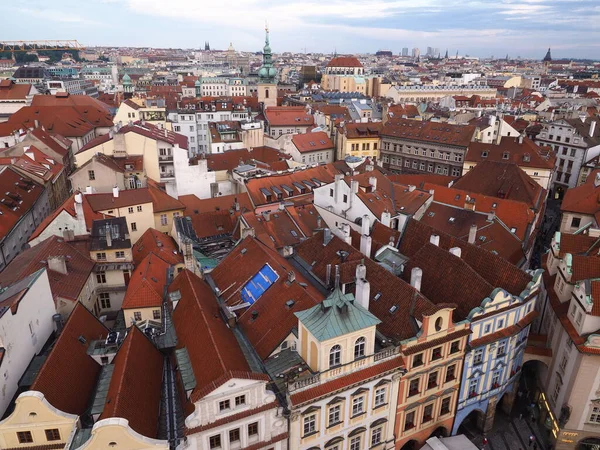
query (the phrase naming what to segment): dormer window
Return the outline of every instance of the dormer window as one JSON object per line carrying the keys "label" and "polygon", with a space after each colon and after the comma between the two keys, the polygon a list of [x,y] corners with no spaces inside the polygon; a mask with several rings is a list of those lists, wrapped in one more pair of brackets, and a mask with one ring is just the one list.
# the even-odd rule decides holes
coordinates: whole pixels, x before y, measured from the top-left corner
{"label": "dormer window", "polygon": [[341,347],[340,345],[336,345],[331,348],[329,358],[329,367],[332,368],[341,365]]}
{"label": "dormer window", "polygon": [[354,359],[358,359],[364,357],[365,355],[365,347],[366,339],[363,337],[361,337],[356,340],[354,348]]}

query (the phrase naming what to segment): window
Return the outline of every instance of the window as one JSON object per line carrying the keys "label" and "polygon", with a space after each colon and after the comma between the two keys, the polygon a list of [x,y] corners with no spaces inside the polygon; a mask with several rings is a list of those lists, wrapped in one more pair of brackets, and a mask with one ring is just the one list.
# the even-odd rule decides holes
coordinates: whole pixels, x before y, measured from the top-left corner
{"label": "window", "polygon": [[137,224],[134,222],[132,222],[131,225],[131,230],[133,231],[137,231]]}
{"label": "window", "polygon": [[142,207],[143,206],[139,205],[137,207],[137,212],[142,212]]}
{"label": "window", "polygon": [[386,396],[386,388],[380,388],[375,390],[375,394],[374,403],[375,407],[378,407],[385,404]]}
{"label": "window", "polygon": [[571,227],[573,228],[577,228],[580,226],[581,222],[581,218],[577,217],[573,217],[571,223]]}
{"label": "window", "polygon": [[455,341],[451,343],[450,352],[451,355],[460,351],[460,341]]}
{"label": "window", "polygon": [[46,437],[47,441],[53,441],[60,440],[60,434],[58,429],[46,429],[45,432]]}
{"label": "window", "polygon": [[555,404],[557,400],[560,393],[561,387],[561,383],[557,376],[557,378],[555,384],[554,390],[552,395],[552,399]]}
{"label": "window", "polygon": [[413,357],[413,367],[417,367],[423,365],[423,354],[421,353],[422,354],[418,354]]}
{"label": "window", "polygon": [[160,320],[161,316],[161,312],[159,308],[158,310],[153,310],[153,319],[156,320]]}
{"label": "window", "polygon": [[486,324],[484,327],[484,333],[486,334],[490,332],[491,330],[491,326],[490,324]]}
{"label": "window", "polygon": [[591,413],[589,421],[598,424],[600,424],[600,407],[596,406],[595,405],[592,409],[592,413]]}
{"label": "window", "polygon": [[409,397],[418,394],[419,390],[419,380],[420,379],[416,378],[412,380],[411,380],[409,384],[409,391],[408,395]]}
{"label": "window", "polygon": [[230,400],[219,401],[219,411],[225,411],[230,409]]}
{"label": "window", "polygon": [[240,432],[239,427],[238,429],[234,429],[229,431],[229,441],[230,443],[239,442],[240,440]]}
{"label": "window", "polygon": [[19,443],[33,443],[33,439],[32,434],[30,431],[20,431],[22,432],[17,432],[17,436]]}
{"label": "window", "polygon": [[116,251],[115,255],[117,259],[121,259],[125,258],[125,252],[123,251]]}
{"label": "window", "polygon": [[104,271],[96,273],[97,283],[101,284],[106,283],[106,275]]}
{"label": "window", "polygon": [[469,381],[468,390],[468,395],[469,397],[473,397],[477,395],[478,383],[478,379],[474,378]]}
{"label": "window", "polygon": [[95,174],[94,170],[88,170],[88,174],[89,180],[95,180]]}
{"label": "window", "polygon": [[432,354],[432,361],[438,360],[438,359],[442,358],[442,347],[437,347],[433,349]]}
{"label": "window", "polygon": [[169,223],[168,222],[167,214],[161,214],[160,217],[160,222],[161,226],[165,226]]}
{"label": "window", "polygon": [[361,436],[355,436],[357,437],[353,437],[350,442],[349,450],[360,450],[361,448]]}
{"label": "window", "polygon": [[134,312],[134,320],[137,321],[141,321],[142,319],[142,317],[141,312]]}
{"label": "window", "polygon": [[334,190],[332,189],[329,190],[330,197],[334,197]]}
{"label": "window", "polygon": [[241,395],[236,397],[235,398],[235,403],[236,407],[245,405],[246,403],[245,395]]}
{"label": "window", "polygon": [[366,341],[364,337],[361,337],[356,340],[354,348],[354,359],[357,359],[365,356],[365,341]]}
{"label": "window", "polygon": [[337,366],[341,364],[341,347],[340,345],[336,345],[331,348],[329,358],[329,364],[330,368],[333,367]]}
{"label": "window", "polygon": [[452,365],[447,368],[446,373],[445,382],[449,382],[450,381],[455,380],[456,376],[455,371],[456,373],[456,365]]}
{"label": "window", "polygon": [[474,353],[473,365],[481,364],[483,361],[483,355],[484,349],[477,349]]}
{"label": "window", "polygon": [[361,397],[357,397],[352,400],[352,415],[353,417],[361,414],[364,412],[364,396],[359,396]]}
{"label": "window", "polygon": [[577,325],[580,325],[582,320],[582,312],[580,311],[577,312],[576,321]]}
{"label": "window", "polygon": [[214,435],[209,438],[209,441],[210,449],[214,449],[221,448],[221,436],[219,435]]}
{"label": "window", "polygon": [[433,404],[426,405],[423,411],[423,423],[428,422],[432,420],[433,406]]}
{"label": "window", "polygon": [[410,429],[414,427],[414,425],[415,411],[410,411],[412,412],[407,413],[405,417],[405,424],[404,429],[405,431]]}
{"label": "window", "polygon": [[568,362],[568,351],[565,351],[562,358],[561,362],[559,366],[560,370],[564,373],[564,371]]}
{"label": "window", "polygon": [[305,436],[316,433],[316,414],[311,414],[311,415],[304,417],[303,424],[303,435]]}
{"label": "window", "polygon": [[345,194],[343,196],[343,201],[344,203],[348,203],[348,196],[349,195]]}
{"label": "window", "polygon": [[258,422],[255,422],[248,425],[248,436],[253,436],[258,435]]}
{"label": "window", "polygon": [[100,293],[98,297],[100,301],[100,305],[102,309],[109,309],[111,306],[109,293]]}
{"label": "window", "polygon": [[328,417],[328,427],[330,427],[340,422],[341,420],[341,407],[338,403],[338,405],[334,405],[329,408]]}
{"label": "window", "polygon": [[437,386],[437,382],[438,372],[434,372],[434,373],[429,374],[428,379],[427,389],[431,389]]}
{"label": "window", "polygon": [[133,207],[128,207],[128,213],[131,214],[135,211],[134,210]]}
{"label": "window", "polygon": [[96,253],[96,259],[99,261],[105,261],[106,259],[106,253],[104,252],[100,252]]}
{"label": "window", "polygon": [[501,372],[499,371],[497,371],[493,373],[492,382],[492,389],[499,387],[500,381]]}
{"label": "window", "polygon": [[503,356],[506,352],[507,341],[503,341],[498,344],[497,357]]}
{"label": "window", "polygon": [[371,437],[371,446],[375,446],[381,443],[382,439],[382,431],[383,427],[379,425],[379,427],[373,429]]}
{"label": "window", "polygon": [[444,415],[449,413],[450,411],[450,407],[451,397],[447,397],[442,400],[440,411],[440,415]]}

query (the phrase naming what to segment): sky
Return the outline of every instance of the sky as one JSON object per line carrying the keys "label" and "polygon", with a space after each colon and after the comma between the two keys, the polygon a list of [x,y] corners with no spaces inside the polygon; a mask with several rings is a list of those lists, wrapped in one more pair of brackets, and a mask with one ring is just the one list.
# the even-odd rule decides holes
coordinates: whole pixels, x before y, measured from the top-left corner
{"label": "sky", "polygon": [[261,51],[264,41],[265,20],[269,25],[272,49],[276,53],[288,51],[352,54],[391,50],[396,54],[404,47],[419,47],[424,54],[427,47],[437,47],[443,53],[477,56],[543,58],[548,47],[552,47],[552,55],[555,59],[564,57],[600,59],[600,0],[83,0],[21,0],[12,4],[9,21],[5,16],[0,34],[0,40],[77,39],[83,46],[121,46],[175,48],[204,48],[204,41],[209,41],[212,49],[226,49],[231,41],[236,50]]}

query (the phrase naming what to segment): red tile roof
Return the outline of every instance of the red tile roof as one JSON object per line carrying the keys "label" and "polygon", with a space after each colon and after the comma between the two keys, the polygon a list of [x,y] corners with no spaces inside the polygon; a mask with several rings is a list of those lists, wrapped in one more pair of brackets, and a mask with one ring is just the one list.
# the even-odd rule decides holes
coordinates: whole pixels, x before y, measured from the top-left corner
{"label": "red tile roof", "polygon": [[301,154],[315,151],[320,151],[332,149],[335,147],[325,132],[313,132],[311,133],[297,134],[292,136],[292,142]]}
{"label": "red tile roof", "polygon": [[473,136],[475,132],[475,126],[471,125],[456,125],[445,123],[423,121],[419,121],[408,119],[396,119],[393,124],[386,124],[381,131],[381,137],[394,137],[405,140],[431,142],[447,146],[454,146],[467,148],[471,142]]}
{"label": "red tile roof", "polygon": [[269,214],[261,214],[257,215],[253,212],[247,212],[242,215],[243,221],[250,227],[254,229],[255,237],[260,240],[263,244],[274,249],[281,249],[286,246],[292,246],[300,242],[305,236],[292,219],[285,211],[278,210]]}
{"label": "red tile roof", "polygon": [[589,176],[586,183],[576,187],[567,189],[561,204],[561,211],[579,213],[589,215],[595,215],[600,209],[600,186],[596,187],[594,181],[596,177]]}
{"label": "red tile roof", "polygon": [[519,138],[507,137],[502,137],[500,144],[475,142],[471,143],[465,157],[465,162],[477,162],[486,161],[509,162],[514,163],[521,167],[541,168],[542,169],[553,170],[556,158],[554,153],[542,152],[542,149],[529,138],[524,138],[522,143],[519,143]]}
{"label": "red tile roof", "polygon": [[[173,321],[178,337],[177,348],[186,348],[188,352],[197,383],[190,397],[190,402],[196,402],[224,383],[229,379],[237,377],[252,379],[253,375],[242,351],[232,331],[221,317],[219,305],[211,289],[207,283],[186,269],[179,274],[169,287],[169,292],[180,291],[181,299],[178,303],[173,313]],[[261,373],[258,378],[266,381],[266,377]]]}
{"label": "red tile roof", "polygon": [[33,85],[29,84],[17,84],[9,80],[3,80],[0,83],[0,101],[15,101],[20,100],[25,101],[28,96],[32,90]]}
{"label": "red tile roof", "polygon": [[312,127],[314,124],[314,118],[305,107],[288,106],[283,106],[279,107],[267,107],[264,112],[266,120],[270,127],[277,126],[304,127]]}
{"label": "red tile roof", "polygon": [[370,122],[366,123],[345,123],[343,127],[341,126],[337,129],[343,134],[345,134],[348,139],[355,139],[374,138],[379,137],[383,128],[383,124],[380,122]]}
{"label": "red tile roof", "polygon": [[154,345],[136,326],[131,327],[114,360],[114,369],[107,394],[106,401],[100,420],[114,417],[127,419],[131,428],[144,436],[157,439],[163,374],[163,356],[154,346]]}
{"label": "red tile roof", "polygon": [[185,209],[185,205],[177,199],[169,195],[159,187],[159,186],[154,180],[148,179],[148,192],[152,198],[153,208],[153,212],[155,213],[168,211],[183,210]]}
{"label": "red tile roof", "polygon": [[89,278],[93,271],[94,263],[87,254],[83,252],[70,242],[66,242],[61,237],[51,236],[37,245],[23,251],[12,260],[0,274],[0,285],[6,285],[11,284],[25,277],[42,268],[47,268],[47,261],[50,256],[62,256],[66,257],[67,275],[49,269],[47,270],[51,289],[55,302],[58,307],[58,297],[76,302],[80,294],[86,285]]}
{"label": "red tile roof", "polygon": [[164,290],[167,285],[167,272],[170,265],[158,256],[150,252],[136,267],[131,276],[123,302],[122,309],[128,309],[158,307],[162,305]]}
{"label": "red tile roof", "polygon": [[183,264],[183,257],[179,252],[176,244],[172,237],[156,230],[152,228],[148,228],[142,235],[133,246],[132,251],[134,264],[137,266],[151,253],[163,260],[167,264],[172,265]]}
{"label": "red tile roof", "polygon": [[253,208],[247,193],[243,192],[243,193],[221,196],[210,198],[200,199],[194,194],[179,196],[178,200],[186,207],[185,215],[191,216],[194,214],[198,214],[208,212],[235,210],[235,202],[238,202],[240,211],[252,210]]}
{"label": "red tile roof", "polygon": [[[87,348],[92,340],[105,339],[109,330],[90,312],[81,303],[77,303],[66,323],[52,350],[40,370],[30,390],[42,392],[49,403],[59,410],[69,414],[82,415],[88,407],[89,401],[94,391],[101,366],[87,354]],[[80,342],[79,337],[85,338],[85,343]]]}
{"label": "red tile roof", "polygon": [[361,370],[356,371],[349,374],[318,385],[318,386],[290,394],[290,400],[293,406],[297,407],[306,403],[314,401],[319,398],[332,396],[339,392],[357,385],[362,384],[369,380],[386,375],[388,373],[393,372],[405,366],[402,356],[398,356]]}
{"label": "red tile roof", "polygon": [[[238,317],[238,325],[244,332],[260,357],[265,360],[298,323],[294,313],[311,307],[323,300],[323,296],[299,273],[295,272],[295,281],[288,283],[288,273],[295,271],[290,263],[275,251],[268,248],[252,237],[246,237],[219,264],[211,273],[215,285],[219,288],[223,299],[227,306],[234,306],[243,303],[241,292],[248,281],[257,274],[266,263],[277,273],[279,278],[249,307],[235,311]],[[286,302],[292,298],[296,303],[290,308],[286,306]],[[299,283],[306,283],[305,288]]]}
{"label": "red tile roof", "polygon": [[331,59],[328,63],[326,67],[363,67],[362,63],[355,57],[351,56],[339,56]]}
{"label": "red tile roof", "polygon": [[86,199],[93,210],[97,212],[138,205],[149,203],[153,203],[153,197],[150,195],[149,188],[139,188],[141,189],[121,190],[119,192],[118,197],[114,197],[113,193],[105,193],[89,194],[85,195]]}
{"label": "red tile roof", "polygon": [[22,175],[12,168],[0,166],[0,241],[4,239],[5,237],[21,219],[35,204],[43,192],[43,188],[26,176]]}
{"label": "red tile roof", "polygon": [[435,174],[428,174],[425,173],[421,174],[391,174],[387,175],[388,179],[393,182],[405,185],[413,185],[418,188],[422,189],[426,183],[436,185],[447,187],[457,179],[454,177]]}
{"label": "red tile roof", "polygon": [[220,211],[215,211],[200,213],[186,211],[185,216],[190,218],[196,234],[198,238],[203,238],[227,234],[232,234],[238,222],[238,213],[232,212],[228,210],[222,210]]}

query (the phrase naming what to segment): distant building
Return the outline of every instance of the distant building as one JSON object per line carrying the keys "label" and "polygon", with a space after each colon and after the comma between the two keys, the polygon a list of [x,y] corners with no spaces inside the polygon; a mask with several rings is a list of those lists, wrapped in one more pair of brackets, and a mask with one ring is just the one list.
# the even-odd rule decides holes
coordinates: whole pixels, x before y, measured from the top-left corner
{"label": "distant building", "polygon": [[409,49],[405,47],[403,49],[402,47],[402,51],[401,55],[404,57],[407,57],[409,53]]}

